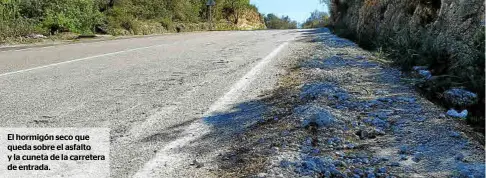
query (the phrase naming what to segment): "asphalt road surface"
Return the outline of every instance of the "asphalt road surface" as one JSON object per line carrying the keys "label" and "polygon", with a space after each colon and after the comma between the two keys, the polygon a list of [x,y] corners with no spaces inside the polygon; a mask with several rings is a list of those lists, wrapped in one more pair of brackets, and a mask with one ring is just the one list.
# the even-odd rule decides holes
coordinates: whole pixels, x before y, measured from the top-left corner
{"label": "asphalt road surface", "polygon": [[82,43],[5,51],[0,51],[0,122],[2,127],[110,127],[111,145],[111,177],[210,177],[213,167],[209,161],[211,156],[192,151],[183,151],[179,149],[205,138],[214,128],[200,119],[231,109],[232,105],[254,99],[264,91],[272,88],[283,70],[280,66],[285,65],[285,59],[293,47],[295,40],[300,38],[303,32],[296,30],[278,30],[274,31],[208,32],[177,34],[107,41]]}

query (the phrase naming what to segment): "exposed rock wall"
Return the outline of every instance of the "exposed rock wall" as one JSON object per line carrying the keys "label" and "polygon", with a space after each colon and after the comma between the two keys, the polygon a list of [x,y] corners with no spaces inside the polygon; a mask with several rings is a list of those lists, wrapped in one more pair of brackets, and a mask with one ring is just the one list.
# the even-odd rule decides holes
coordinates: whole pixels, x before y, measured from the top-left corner
{"label": "exposed rock wall", "polygon": [[238,21],[237,28],[243,30],[251,30],[262,29],[266,29],[266,28],[262,15],[258,12],[251,9],[244,11]]}
{"label": "exposed rock wall", "polygon": [[[484,27],[484,14],[485,8],[483,0],[331,0],[332,23],[336,33],[357,42],[364,47],[381,47],[391,53],[393,59],[406,68],[416,65],[427,65],[435,77],[428,86],[429,93],[439,93],[452,87],[465,87],[478,93],[484,98]],[[484,106],[484,99],[481,100]]]}

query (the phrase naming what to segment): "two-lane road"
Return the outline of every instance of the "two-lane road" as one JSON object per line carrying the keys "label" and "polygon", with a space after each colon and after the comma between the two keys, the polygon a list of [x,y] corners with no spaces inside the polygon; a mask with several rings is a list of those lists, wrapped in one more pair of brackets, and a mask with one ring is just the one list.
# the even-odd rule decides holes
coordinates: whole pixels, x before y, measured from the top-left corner
{"label": "two-lane road", "polygon": [[2,127],[111,127],[111,177],[154,176],[183,176],[189,174],[182,172],[178,175],[170,172],[151,171],[157,168],[157,152],[169,143],[185,137],[174,133],[163,135],[172,127],[185,124],[202,117],[214,110],[224,110],[226,105],[251,99],[263,91],[273,87],[281,70],[278,66],[284,63],[283,59],[302,32],[295,30],[272,31],[207,32],[167,35],[149,37],[64,45],[9,51],[0,51],[0,122]]}

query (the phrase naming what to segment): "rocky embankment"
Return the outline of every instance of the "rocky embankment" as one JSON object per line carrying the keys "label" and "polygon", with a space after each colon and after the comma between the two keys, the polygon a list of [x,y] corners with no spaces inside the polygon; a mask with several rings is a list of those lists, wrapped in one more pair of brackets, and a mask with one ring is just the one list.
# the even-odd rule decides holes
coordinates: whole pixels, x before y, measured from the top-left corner
{"label": "rocky embankment", "polygon": [[[357,42],[362,47],[381,49],[390,55],[394,62],[405,69],[410,69],[414,66],[426,66],[428,73],[421,73],[431,77],[420,87],[428,97],[438,100],[448,107],[460,110],[469,109],[469,114],[484,118],[484,56],[485,52],[484,39],[484,14],[485,10],[484,1],[478,0],[471,0],[467,1],[461,0],[331,0],[332,22],[336,33]],[[451,105],[442,95],[447,91],[455,88],[468,90],[478,95],[479,100],[472,105],[462,106]],[[484,119],[478,123],[474,125],[484,125]]]}
{"label": "rocky embankment", "polygon": [[354,43],[331,34],[328,29],[314,31],[308,35],[312,40],[298,42],[307,45],[301,52],[302,59],[296,60],[296,66],[290,69],[290,73],[281,80],[279,88],[268,98],[264,100],[269,106],[267,113],[258,124],[249,127],[246,133],[237,136],[230,152],[220,156],[220,165],[222,177],[369,177],[475,177],[480,178],[485,176],[484,146],[471,135],[475,132],[465,125],[465,121],[457,117],[448,116],[447,109],[437,106],[420,95],[408,81],[412,80],[398,69],[389,66],[389,62],[357,47]]}

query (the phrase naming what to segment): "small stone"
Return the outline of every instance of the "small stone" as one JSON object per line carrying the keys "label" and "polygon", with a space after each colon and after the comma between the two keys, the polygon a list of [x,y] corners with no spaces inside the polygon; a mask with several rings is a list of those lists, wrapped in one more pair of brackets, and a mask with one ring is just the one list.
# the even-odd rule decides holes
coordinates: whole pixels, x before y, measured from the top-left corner
{"label": "small stone", "polygon": [[355,147],[356,146],[352,143],[351,143],[344,145],[344,147],[350,149],[354,149]]}
{"label": "small stone", "polygon": [[431,72],[427,70],[420,70],[418,71],[419,75],[420,75],[424,78],[426,79],[430,79],[432,76]]}
{"label": "small stone", "polygon": [[462,161],[464,161],[465,157],[462,153],[458,153],[455,157],[455,160]]}
{"label": "small stone", "polygon": [[390,166],[395,167],[399,167],[400,165],[400,163],[396,162],[392,162],[390,165]]}
{"label": "small stone", "polygon": [[380,159],[379,159],[375,157],[373,157],[370,162],[372,165],[375,165],[380,163]]}
{"label": "small stone", "polygon": [[404,145],[402,145],[401,147],[400,145],[399,152],[397,153],[402,154],[407,154],[409,151],[408,146]]}
{"label": "small stone", "polygon": [[415,66],[414,65],[413,70],[417,71],[422,70],[426,70],[429,68],[426,66]]}
{"label": "small stone", "polygon": [[423,153],[419,152],[415,153],[413,158],[411,159],[415,162],[418,162],[422,160],[425,156]]}
{"label": "small stone", "polygon": [[340,157],[344,157],[345,155],[345,153],[340,151],[335,152],[336,155]]}
{"label": "small stone", "polygon": [[387,171],[386,167],[382,167],[378,169],[378,173],[386,173]]}
{"label": "small stone", "polygon": [[325,171],[324,175],[326,178],[330,178],[331,176],[331,172],[329,171]]}
{"label": "small stone", "polygon": [[289,167],[291,164],[290,162],[286,160],[282,160],[280,163],[280,167],[285,168]]}
{"label": "small stone", "polygon": [[265,173],[260,173],[256,176],[259,178],[263,178],[267,177],[267,174]]}
{"label": "small stone", "polygon": [[277,153],[279,150],[279,148],[277,147],[272,147],[272,151],[273,153]]}
{"label": "small stone", "polygon": [[38,39],[43,38],[47,38],[47,37],[41,34],[30,34],[25,37],[29,38]]}
{"label": "small stone", "polygon": [[370,134],[365,130],[364,129],[360,129],[356,134],[358,135],[361,140],[364,140],[368,138]]}
{"label": "small stone", "polygon": [[192,166],[196,166],[196,168],[200,168],[203,167],[203,164],[198,162],[198,161],[194,159],[190,164]]}
{"label": "small stone", "polygon": [[453,131],[452,132],[451,131],[449,135],[450,137],[459,138],[461,135],[459,132]]}
{"label": "small stone", "polygon": [[461,111],[460,113],[457,111],[453,109],[449,109],[451,110],[447,111],[447,115],[451,116],[452,117],[464,119],[467,117],[468,113],[468,111],[466,110]]}
{"label": "small stone", "polygon": [[360,169],[357,168],[353,170],[354,173],[360,175],[364,175],[364,171]]}
{"label": "small stone", "polygon": [[304,143],[306,145],[311,145],[312,143],[312,139],[311,138],[307,138]]}
{"label": "small stone", "polygon": [[372,124],[373,126],[382,127],[386,127],[387,123],[387,122],[379,118],[376,118],[372,120]]}
{"label": "small stone", "polygon": [[439,118],[446,118],[446,115],[442,113],[439,115]]}
{"label": "small stone", "polygon": [[402,161],[407,160],[408,160],[408,156],[406,155],[400,155],[400,160],[404,160]]}
{"label": "small stone", "polygon": [[415,121],[420,122],[422,122],[426,120],[424,117],[417,117],[415,120]]}
{"label": "small stone", "polygon": [[382,135],[380,136],[387,134],[382,130],[384,129],[379,128],[375,128],[374,130],[376,135]]}
{"label": "small stone", "polygon": [[302,123],[302,127],[308,127],[312,125],[317,125],[317,127],[324,127],[328,126],[334,122],[334,116],[327,110],[323,108],[317,106],[311,105],[307,105],[303,106],[300,106],[294,109],[294,113],[300,117],[303,118]]}
{"label": "small stone", "polygon": [[334,164],[336,167],[347,167],[347,164],[343,161],[335,161]]}
{"label": "small stone", "polygon": [[376,175],[373,173],[369,173],[367,177],[368,178],[376,178]]}
{"label": "small stone", "polygon": [[340,175],[342,175],[341,171],[337,170],[339,169],[333,168],[331,166],[330,172],[331,170],[331,174],[336,176],[339,177],[343,177]]}

